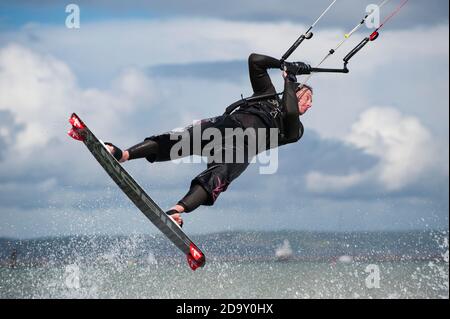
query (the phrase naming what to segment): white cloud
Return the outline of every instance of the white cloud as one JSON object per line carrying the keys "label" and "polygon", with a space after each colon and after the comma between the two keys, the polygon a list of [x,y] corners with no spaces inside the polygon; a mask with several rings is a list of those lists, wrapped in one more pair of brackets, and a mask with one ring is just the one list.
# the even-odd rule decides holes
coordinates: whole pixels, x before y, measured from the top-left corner
{"label": "white cloud", "polygon": [[[215,61],[243,60],[252,52],[259,52],[280,57],[308,25],[288,22],[243,22],[214,19],[185,18],[181,19],[112,21],[84,23],[80,29],[74,30],[61,27],[35,24],[29,25],[19,30],[0,34],[0,43],[18,42],[39,52],[49,52],[60,59],[67,61],[72,68],[85,77],[105,78],[126,67],[140,67],[164,64]],[[384,30],[379,40],[371,44],[353,59],[351,66],[352,72],[374,72],[378,66],[388,63],[393,63],[408,59],[412,62],[418,58],[440,57],[448,52],[448,26],[440,26],[431,28],[418,28],[413,30],[397,31]],[[350,30],[340,29],[322,29],[316,33],[313,40],[307,41],[292,55],[291,59],[305,60],[313,64],[317,63],[327,52],[339,42],[343,34]],[[367,34],[367,28],[355,35],[329,60],[327,66],[342,65],[342,57]],[[415,38],[417,41],[400,41],[398,40]]]}
{"label": "white cloud", "polygon": [[[228,21],[217,19],[186,18],[178,19],[166,19],[142,20],[134,19],[83,23],[81,29],[72,30],[59,26],[32,24],[17,31],[0,33],[0,42],[7,43],[14,41],[44,54],[51,54],[69,65],[82,83],[102,87],[125,68],[134,67],[140,68],[164,64],[244,60],[253,51],[280,57],[307,25],[288,22],[254,22]],[[417,115],[423,109],[423,103],[429,104],[429,114],[424,114],[424,121],[427,125],[448,115],[448,91],[448,72],[436,72],[448,64],[448,25],[438,25],[430,28],[420,27],[404,30],[385,28],[377,41],[371,43],[354,58],[350,65],[351,73],[347,75],[317,75],[310,81],[317,91],[314,107],[305,118],[305,124],[327,138],[343,137],[360,112],[373,106],[373,100],[383,97],[389,102],[382,105],[398,103],[397,108]],[[337,44],[348,29],[318,29],[313,39],[305,42],[292,56],[291,60],[304,60],[314,65],[333,47]],[[328,67],[342,67],[342,57],[368,33],[365,27],[358,32],[323,66]],[[441,135],[444,129],[439,121],[436,129]],[[403,39],[415,39],[415,41],[403,41]],[[245,92],[250,86],[246,87],[240,90]],[[430,93],[425,100],[426,91]]]}
{"label": "white cloud", "polygon": [[67,120],[71,112],[79,112],[88,115],[90,120],[101,129],[120,124],[120,117],[134,111],[145,104],[147,108],[151,106],[153,95],[152,86],[149,79],[135,69],[126,69],[114,82],[111,90],[101,90],[94,88],[83,89],[78,86],[76,78],[68,66],[63,62],[49,55],[37,54],[20,45],[12,44],[0,50],[0,110],[10,111],[14,116],[19,124],[25,124],[24,130],[18,135],[15,147],[15,151],[28,154],[35,149],[43,146],[53,138],[62,138],[60,129],[62,125],[68,126]]}
{"label": "white cloud", "polygon": [[327,192],[340,193],[344,193],[348,191],[348,189],[357,185],[364,179],[364,173],[356,173],[344,176],[327,175],[319,172],[314,171],[309,173],[306,177],[307,185],[308,190],[314,192],[326,193]]}
{"label": "white cloud", "polygon": [[350,143],[362,149],[369,154],[379,157],[381,161],[379,165],[379,181],[389,190],[397,190],[403,187],[419,181],[423,174],[434,173],[444,168],[443,158],[444,154],[429,132],[421,123],[419,119],[412,117],[403,115],[397,110],[390,108],[372,108],[362,114],[359,121],[352,126],[352,131],[346,140]]}
{"label": "white cloud", "polygon": [[405,115],[392,108],[372,108],[362,113],[358,121],[352,126],[351,133],[346,137],[345,141],[369,154],[380,159],[379,164],[367,171],[354,173],[342,176],[329,175],[318,172],[312,172],[307,175],[307,184],[309,190],[317,192],[344,192],[351,188],[359,186],[363,183],[376,185],[386,191],[398,191],[415,184],[420,184],[421,180],[431,176],[448,176],[448,146],[439,144],[417,118]]}
{"label": "white cloud", "polygon": [[28,50],[16,45],[12,45],[0,51],[0,110],[8,110],[14,114],[19,123],[28,123],[25,129],[18,138],[17,149],[23,149],[32,145],[41,146],[49,139],[44,124],[47,117],[50,124],[53,117],[61,115],[60,111],[67,94],[73,90],[75,83],[73,75],[65,64],[48,56],[37,56]]}

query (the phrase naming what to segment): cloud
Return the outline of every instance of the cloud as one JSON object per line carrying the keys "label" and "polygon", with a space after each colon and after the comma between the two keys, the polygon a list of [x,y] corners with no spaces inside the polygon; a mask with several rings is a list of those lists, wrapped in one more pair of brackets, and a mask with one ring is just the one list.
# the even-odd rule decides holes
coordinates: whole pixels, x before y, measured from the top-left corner
{"label": "cloud", "polygon": [[[108,19],[145,17],[149,18],[173,16],[182,17],[215,18],[236,21],[286,21],[308,23],[312,23],[331,2],[331,0],[305,0],[301,2],[294,0],[267,1],[263,3],[257,0],[248,0],[244,2],[237,0],[231,0],[224,2],[212,2],[208,0],[193,0],[188,2],[181,0],[156,0],[148,1],[142,0],[124,1],[99,0],[93,1],[79,0],[75,3],[81,7],[82,21],[86,20],[90,21],[96,18]],[[427,25],[437,23],[448,22],[448,1],[431,1],[425,2],[417,1],[408,3],[399,15],[390,23],[391,27],[399,27],[403,28],[418,24]],[[0,12],[14,13],[13,20],[9,16],[4,18],[9,23],[27,22],[26,17],[34,22],[39,21],[50,21],[57,24],[58,11],[65,18],[64,6],[55,6],[55,1],[41,1],[37,4],[29,0],[22,0],[11,3],[0,3]],[[344,26],[359,22],[362,17],[369,2],[356,3],[352,0],[340,0],[320,23],[317,27]],[[383,14],[387,15],[398,3],[392,2],[383,9]],[[426,16],[422,12],[427,12]]]}
{"label": "cloud", "polygon": [[17,136],[23,129],[23,125],[17,124],[12,113],[6,110],[0,110],[0,162],[7,153],[8,153],[8,149],[16,142]]}
{"label": "cloud", "polygon": [[19,123],[27,124],[17,138],[15,148],[23,150],[30,146],[42,146],[48,141],[49,136],[45,134],[46,129],[43,125],[46,118],[51,122],[54,117],[60,115],[60,107],[62,100],[74,85],[74,79],[68,68],[62,63],[47,56],[37,57],[29,51],[19,46],[12,45],[0,51],[0,110],[6,110],[12,113]]}
{"label": "cloud", "polygon": [[[0,223],[21,225],[20,219],[38,210],[41,216],[46,216],[46,211],[72,211],[71,219],[60,223],[69,223],[73,229],[80,222],[88,223],[90,219],[83,214],[89,211],[98,211],[121,208],[125,212],[116,218],[125,218],[126,213],[140,215],[98,165],[82,144],[69,138],[66,133],[69,128],[68,119],[71,112],[77,112],[100,138],[109,140],[124,148],[142,141],[148,135],[164,132],[176,126],[190,124],[196,113],[199,119],[201,109],[206,113],[215,107],[210,103],[203,103],[193,111],[194,107],[185,102],[187,92],[193,92],[196,84],[181,80],[176,93],[166,88],[174,84],[172,80],[158,78],[158,84],[143,71],[135,68],[125,68],[111,81],[109,89],[99,89],[95,87],[81,87],[70,67],[62,61],[48,54],[41,54],[21,45],[12,44],[0,50],[0,156],[4,159],[0,168]],[[144,160],[126,163],[126,168],[163,208],[170,207],[186,193],[191,179],[205,167],[197,165],[175,166],[171,163],[151,165]],[[54,226],[56,222],[48,215],[40,231],[48,222]],[[21,211],[20,215],[8,214],[16,210]],[[204,87],[208,86],[209,81],[205,80]],[[216,84],[223,87],[228,85]]]}
{"label": "cloud", "polygon": [[243,77],[247,78],[248,66],[247,61],[226,61],[206,62],[202,62],[183,64],[166,64],[150,67],[148,72],[150,76],[167,77],[179,78],[180,77],[187,79],[192,78],[198,78],[209,79],[215,81],[233,82]]}
{"label": "cloud", "polygon": [[362,149],[369,154],[382,158],[379,166],[380,172],[379,178],[381,183],[389,190],[396,190],[410,184],[418,181],[426,174],[432,172],[436,167],[436,172],[441,172],[445,174],[445,167],[448,167],[448,161],[446,164],[444,149],[440,149],[439,145],[434,141],[432,136],[417,118],[402,115],[399,111],[391,108],[374,108],[368,110],[362,114],[359,121],[352,126],[352,131],[346,140],[350,143]]}
{"label": "cloud", "polygon": [[435,179],[448,178],[448,146],[439,144],[417,118],[405,115],[393,108],[372,108],[362,113],[358,121],[353,125],[350,133],[345,140],[349,144],[360,149],[365,153],[379,159],[379,163],[372,168],[368,170],[346,175],[332,175],[314,171],[307,174],[307,184],[310,191],[322,193],[331,192],[346,192],[350,189],[366,184],[371,185],[376,189],[388,192],[396,192],[420,183],[431,176]]}
{"label": "cloud", "polygon": [[[48,53],[57,58],[66,62],[82,80],[91,84],[95,79],[99,82],[115,77],[120,70],[127,67],[135,67],[139,68],[167,64],[177,64],[245,60],[251,52],[260,52],[275,56],[281,56],[307,26],[304,21],[288,22],[250,22],[228,21],[210,18],[204,19],[190,17],[179,19],[171,18],[151,20],[137,19],[94,22],[86,22],[80,29],[74,30],[59,26],[40,24],[29,24],[17,30],[0,33],[0,42],[5,43],[19,43],[30,48],[35,52]],[[430,28],[415,28],[413,32],[409,29],[402,32],[385,29],[380,39],[355,58],[352,67],[352,72],[356,67],[373,69],[378,65],[388,62],[379,58],[380,54],[390,57],[394,62],[405,56],[412,57],[419,55],[439,55],[445,48],[445,35],[449,35],[447,25]],[[305,42],[300,49],[295,52],[291,59],[302,59],[314,64],[319,62],[323,55],[340,41],[343,33],[350,31],[342,28],[325,28],[316,34],[312,41]],[[341,66],[341,58],[352,46],[357,44],[367,32],[365,30],[355,35],[329,63]],[[413,35],[421,44],[420,48],[407,41],[397,41],[401,38],[411,38]],[[372,63],[363,63],[369,59]]]}
{"label": "cloud", "polygon": [[[227,21],[210,18],[195,18],[191,16],[180,18],[139,19],[86,22],[79,30],[70,30],[60,26],[35,24],[13,31],[0,33],[0,43],[17,43],[45,56],[50,55],[65,63],[76,76],[79,87],[93,87],[108,90],[112,78],[116,78],[127,68],[142,69],[147,68],[156,69],[159,76],[167,66],[166,74],[173,71],[186,81],[184,74],[197,67],[201,71],[193,72],[198,76],[210,79],[215,70],[227,80],[232,80],[232,72],[239,72],[235,79],[249,78],[247,72],[233,64],[236,60],[244,64],[251,51],[280,57],[307,25],[304,21],[288,22],[261,22]],[[344,136],[349,126],[363,110],[376,105],[392,105],[404,111],[420,113],[424,105],[430,103],[434,108],[423,117],[426,124],[433,129],[442,125],[429,125],[436,119],[448,118],[447,95],[448,72],[441,72],[448,63],[448,24],[430,27],[418,27],[401,30],[386,28],[377,41],[371,43],[354,58],[350,66],[351,73],[347,75],[316,75],[310,82],[316,89],[316,107],[308,116],[308,126],[314,128],[324,137]],[[313,65],[319,62],[331,47],[335,47],[347,30],[342,28],[320,28],[311,41],[307,41],[293,54],[292,59],[305,61]],[[366,35],[366,30],[362,28],[360,33],[354,35],[327,63],[324,67],[341,67],[343,56]],[[247,80],[243,87],[232,93],[237,97],[250,86]],[[399,41],[412,38],[417,41]],[[230,102],[230,97],[221,104]],[[204,91],[197,90],[197,95]],[[182,70],[176,71],[178,65]]]}
{"label": "cloud", "polygon": [[342,176],[329,175],[314,171],[309,173],[306,178],[307,182],[307,186],[309,191],[315,192],[330,193],[328,192],[337,193],[346,193],[348,190],[350,188],[361,183],[364,178],[364,174],[358,173]]}
{"label": "cloud", "polygon": [[[91,198],[85,200],[94,200],[98,193],[91,192],[93,188],[99,190],[111,185],[111,181],[106,178],[85,149],[69,138],[66,133],[69,129],[68,118],[72,112],[76,112],[102,137],[106,136],[119,145],[131,140],[136,129],[129,117],[139,115],[140,110],[151,111],[152,107],[157,101],[151,80],[141,71],[131,68],[124,69],[117,78],[112,80],[108,90],[80,87],[74,74],[64,62],[49,55],[40,54],[20,45],[12,44],[0,50],[0,155],[3,160],[0,170],[1,207],[40,207],[51,205],[60,207],[66,205],[71,206],[78,198],[73,194],[91,194]],[[152,118],[142,124],[150,125],[159,121],[156,109]],[[154,175],[163,177],[167,169],[159,169]],[[59,194],[59,198],[54,198],[52,194]]]}
{"label": "cloud", "polygon": [[120,76],[112,84],[112,90],[104,91],[93,88],[82,89],[77,84],[75,76],[65,63],[49,55],[37,54],[20,45],[12,44],[0,50],[0,110],[9,112],[23,128],[18,134],[14,148],[20,154],[28,154],[38,148],[45,146],[50,140],[61,136],[60,125],[67,125],[65,119],[74,111],[83,114],[89,114],[90,120],[100,128],[118,126],[122,122],[120,117],[135,111],[140,107],[151,104],[153,94],[150,89],[152,86],[149,79],[138,71],[133,69],[124,70]]}

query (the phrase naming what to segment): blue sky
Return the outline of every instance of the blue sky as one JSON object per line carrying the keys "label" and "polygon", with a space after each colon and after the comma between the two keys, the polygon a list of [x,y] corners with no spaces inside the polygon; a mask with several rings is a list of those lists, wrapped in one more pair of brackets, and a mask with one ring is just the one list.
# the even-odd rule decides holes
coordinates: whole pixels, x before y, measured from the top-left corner
{"label": "blue sky", "polygon": [[[20,1],[0,3],[0,191],[0,236],[21,238],[71,234],[105,233],[109,234],[152,233],[156,231],[116,188],[83,146],[66,137],[68,115],[75,110],[101,138],[127,148],[148,136],[191,124],[194,120],[218,115],[241,95],[252,95],[246,61],[249,54],[255,52],[280,57],[327,5],[330,1],[223,1],[167,1],[79,1],[81,29],[65,28],[67,3],[60,1]],[[314,108],[301,119],[307,129],[302,142],[279,149],[279,170],[275,175],[260,176],[257,164],[251,167],[223,193],[214,207],[200,209],[186,218],[186,232],[203,233],[230,230],[265,230],[278,229],[350,231],[359,230],[448,229],[449,104],[448,91],[448,1],[412,1],[383,30],[378,41],[370,44],[352,60],[349,75],[318,75],[309,82],[315,87]],[[185,194],[192,178],[205,168],[202,164],[179,165],[171,163],[149,165],[145,160],[126,163],[126,168],[165,210]],[[341,0],[318,25],[313,40],[307,42],[291,57],[314,65],[362,18],[367,3]],[[340,67],[342,57],[372,30],[361,28],[327,65]],[[271,71],[274,83],[280,91],[282,83],[279,71]],[[393,0],[381,13],[385,16],[401,1]]]}

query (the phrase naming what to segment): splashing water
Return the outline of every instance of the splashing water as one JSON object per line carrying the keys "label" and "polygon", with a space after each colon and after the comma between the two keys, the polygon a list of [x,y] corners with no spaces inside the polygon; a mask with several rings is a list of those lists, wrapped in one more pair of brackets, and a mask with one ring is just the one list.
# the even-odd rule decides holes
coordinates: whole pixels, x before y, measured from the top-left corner
{"label": "splashing water", "polygon": [[[423,238],[419,240],[421,246],[414,246],[411,251],[424,249],[428,252],[428,258],[419,258],[404,254],[397,259],[375,258],[377,249],[371,248],[371,254],[359,254],[349,236],[344,237],[338,248],[333,248],[334,258],[306,255],[296,256],[287,262],[279,263],[273,253],[282,238],[288,237],[293,248],[297,249],[301,240],[302,252],[308,250],[308,239],[295,234],[290,235],[282,234],[224,234],[214,235],[215,241],[208,240],[212,245],[206,248],[210,253],[207,266],[193,273],[186,265],[183,257],[178,254],[170,255],[168,251],[176,251],[169,245],[165,246],[164,238],[140,236],[109,239],[95,237],[88,240],[65,241],[60,250],[61,256],[52,256],[48,251],[56,251],[51,241],[39,242],[39,249],[33,246],[38,256],[49,258],[45,263],[25,263],[18,252],[18,264],[14,267],[0,266],[0,298],[253,298],[448,298],[449,293],[448,260],[448,233],[432,233],[430,243],[434,243],[437,254],[429,254],[430,248],[424,244]],[[339,241],[313,239],[311,245],[320,245],[311,251],[320,253]],[[148,248],[148,242],[163,247],[162,251]],[[219,250],[225,247],[220,238],[231,247],[225,252]],[[250,246],[231,246],[236,242],[245,243]],[[343,263],[339,256],[353,256]],[[391,248],[381,247],[385,252],[392,254]],[[358,237],[356,241],[361,246],[366,245]],[[265,255],[262,249],[266,247],[269,253]],[[272,239],[273,245],[267,244]],[[239,251],[245,255],[238,256]]]}

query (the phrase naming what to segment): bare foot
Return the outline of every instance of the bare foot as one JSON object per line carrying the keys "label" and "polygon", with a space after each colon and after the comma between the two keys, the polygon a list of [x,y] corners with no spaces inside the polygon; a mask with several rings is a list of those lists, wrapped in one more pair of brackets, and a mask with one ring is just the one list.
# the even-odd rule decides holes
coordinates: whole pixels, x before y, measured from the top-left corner
{"label": "bare foot", "polygon": [[[129,158],[129,152],[127,151],[123,151],[122,154],[122,158],[118,161],[121,163],[122,163],[128,160]],[[114,147],[109,145],[105,145],[111,155],[113,155],[114,149]]]}
{"label": "bare foot", "polygon": [[114,149],[115,148],[109,145],[105,145],[108,150],[110,154],[113,154]]}
{"label": "bare foot", "polygon": [[181,218],[181,214],[179,213],[177,213],[169,216],[180,226],[181,228],[183,224],[183,219]]}

